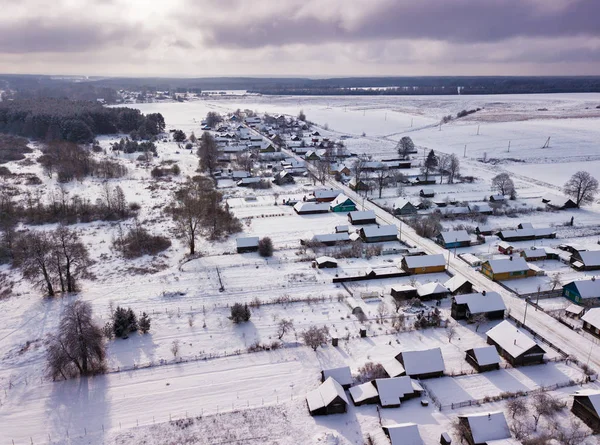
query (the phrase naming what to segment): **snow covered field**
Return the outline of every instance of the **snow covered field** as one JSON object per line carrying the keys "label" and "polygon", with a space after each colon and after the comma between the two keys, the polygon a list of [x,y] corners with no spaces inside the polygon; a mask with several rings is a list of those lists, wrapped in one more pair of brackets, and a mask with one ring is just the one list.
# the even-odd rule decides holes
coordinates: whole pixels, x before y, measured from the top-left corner
{"label": "snow covered field", "polygon": [[[312,234],[332,233],[337,225],[349,223],[343,214],[299,216],[280,202],[287,197],[301,198],[315,188],[310,181],[253,192],[230,186],[223,189],[232,212],[244,222],[244,236],[272,237],[276,252],[268,261],[255,254],[235,254],[235,235],[221,242],[202,239],[198,246],[204,256],[184,263],[185,246],[175,237],[173,223],[163,212],[178,184],[197,170],[197,157],[173,142],[159,142],[155,165],[164,160],[176,160],[183,174],[170,180],[152,180],[149,169],[136,161],[137,154],[114,157],[129,168],[128,177],[110,181],[123,187],[128,201],[142,204],[139,218],[151,231],[171,237],[173,246],[155,258],[125,260],[109,248],[120,227],[115,223],[99,222],[76,225],[92,252],[94,280],[84,281],[79,295],[46,300],[14,271],[0,265],[0,272],[16,281],[11,297],[0,300],[0,443],[60,443],[85,444],[164,443],[167,437],[175,443],[271,443],[362,444],[368,433],[380,444],[386,444],[374,406],[351,407],[347,414],[321,418],[309,417],[303,396],[318,385],[320,370],[326,367],[349,365],[354,373],[366,362],[387,360],[395,351],[441,347],[448,373],[472,371],[464,359],[465,349],[485,345],[484,332],[493,325],[456,324],[458,334],[450,343],[444,328],[395,333],[389,320],[377,324],[378,303],[361,302],[368,319],[360,323],[346,302],[349,291],[331,281],[335,273],[360,274],[369,266],[391,265],[399,256],[341,260],[337,272],[317,270],[299,252],[299,240]],[[295,116],[301,108],[323,133],[337,138],[345,134],[349,150],[392,159],[397,140],[409,134],[419,147],[461,156],[461,174],[476,176],[474,184],[432,185],[437,196],[479,201],[491,194],[490,179],[500,171],[510,172],[518,189],[517,206],[533,209],[541,206],[541,195],[559,190],[572,173],[584,168],[594,175],[600,162],[597,143],[600,138],[600,94],[519,96],[388,97],[248,97],[136,105],[143,113],[162,112],[169,127],[200,134],[200,122],[208,111],[227,112],[238,108]],[[55,331],[62,307],[77,298],[89,301],[102,324],[107,321],[110,306],[122,305],[152,315],[150,334],[109,341],[108,362],[111,373],[80,381],[52,382],[45,379],[44,337]],[[443,404],[496,396],[505,391],[531,390],[582,378],[580,368],[558,362],[538,366],[429,380],[427,384]],[[535,244],[554,246],[569,240],[594,246],[600,229],[600,206],[596,203],[584,209],[559,212],[534,211],[516,217],[490,216],[488,223],[499,229],[515,227],[521,221],[556,227],[558,238]],[[432,404],[425,409],[415,399],[398,408],[383,411],[383,423],[414,421],[423,425],[421,433],[427,445],[436,443],[458,412],[475,412],[476,407],[438,411]],[[576,272],[556,260],[538,264],[548,275],[510,282],[509,286],[523,293],[549,288],[552,276],[560,272],[563,282],[595,274]],[[298,333],[312,325],[327,325],[341,340],[338,349],[329,345],[314,352],[301,344]],[[395,310],[388,290],[392,284],[408,284],[408,278],[350,283],[348,290],[353,293],[378,291],[391,316]],[[251,353],[246,350],[255,343],[269,344],[277,339],[276,325],[279,318],[293,318],[296,332],[283,338],[284,349]],[[252,303],[260,299],[249,323],[238,326],[227,319],[231,303]],[[103,184],[92,177],[65,185],[68,192],[96,199]],[[38,164],[6,163],[11,171],[36,173],[43,182],[37,190],[57,189],[56,180],[46,177]],[[495,239],[460,251],[485,255],[497,254]],[[441,117],[478,106],[483,110],[439,127]],[[387,188],[378,203],[387,207],[398,195],[396,188]],[[444,273],[416,277],[421,284],[449,279]],[[168,420],[202,416],[185,428]],[[170,347],[175,339],[180,343],[179,363],[175,363]],[[480,410],[504,409],[503,401],[483,405]],[[442,221],[445,227],[461,224],[477,226],[475,221]],[[449,302],[440,307],[443,319],[449,319]],[[106,148],[116,138],[102,137],[100,145]],[[405,188],[406,195],[417,198],[418,188]],[[559,393],[565,398],[579,387],[574,386]],[[359,328],[367,327],[368,338],[359,338]],[[561,226],[573,216],[575,227]],[[286,297],[299,302],[276,303]],[[479,162],[484,156],[495,163]],[[541,148],[550,136],[550,147]],[[549,359],[559,355],[550,349]],[[250,193],[258,199],[245,200]],[[534,245],[523,241],[518,247]]]}

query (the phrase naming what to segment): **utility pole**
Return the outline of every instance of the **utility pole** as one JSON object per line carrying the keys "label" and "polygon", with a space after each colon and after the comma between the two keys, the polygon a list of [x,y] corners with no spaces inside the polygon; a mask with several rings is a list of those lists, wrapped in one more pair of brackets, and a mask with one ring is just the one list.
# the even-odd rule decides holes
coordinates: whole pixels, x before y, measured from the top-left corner
{"label": "utility pole", "polygon": [[463,157],[466,157],[467,144],[465,144]]}
{"label": "utility pole", "polygon": [[480,125],[478,125],[477,131],[477,135],[481,134],[480,133]]}
{"label": "utility pole", "polygon": [[525,326],[527,312],[528,304],[528,298],[526,298],[525,301],[525,309],[524,313],[523,326]]}
{"label": "utility pole", "polygon": [[511,141],[509,139],[508,145],[507,152],[510,152]]}
{"label": "utility pole", "polygon": [[411,118],[411,125],[409,126],[413,127],[413,118]]}

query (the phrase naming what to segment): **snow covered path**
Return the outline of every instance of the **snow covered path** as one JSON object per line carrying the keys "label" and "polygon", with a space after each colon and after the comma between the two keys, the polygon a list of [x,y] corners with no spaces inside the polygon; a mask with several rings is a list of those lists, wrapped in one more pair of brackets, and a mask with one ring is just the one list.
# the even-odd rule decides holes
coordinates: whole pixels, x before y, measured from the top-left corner
{"label": "snow covered path", "polygon": [[15,444],[38,443],[49,439],[53,441],[86,434],[92,443],[102,443],[103,431],[141,425],[168,421],[170,417],[177,419],[239,408],[272,404],[298,396],[303,397],[306,389],[317,385],[316,377],[320,370],[315,354],[305,347],[290,356],[285,350],[266,353],[259,353],[205,362],[188,363],[99,376],[94,378],[61,382],[48,382],[42,385],[30,385],[21,390],[11,392],[0,408],[0,444],[10,444],[13,439]]}

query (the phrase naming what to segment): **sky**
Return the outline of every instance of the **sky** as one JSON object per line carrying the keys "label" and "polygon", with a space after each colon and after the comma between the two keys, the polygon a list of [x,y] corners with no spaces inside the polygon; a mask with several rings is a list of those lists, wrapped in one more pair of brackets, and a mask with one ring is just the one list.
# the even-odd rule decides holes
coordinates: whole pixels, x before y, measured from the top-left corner
{"label": "sky", "polygon": [[2,0],[0,19],[0,73],[131,76],[194,77],[210,76],[407,76],[430,75],[600,75],[600,0],[160,0]]}

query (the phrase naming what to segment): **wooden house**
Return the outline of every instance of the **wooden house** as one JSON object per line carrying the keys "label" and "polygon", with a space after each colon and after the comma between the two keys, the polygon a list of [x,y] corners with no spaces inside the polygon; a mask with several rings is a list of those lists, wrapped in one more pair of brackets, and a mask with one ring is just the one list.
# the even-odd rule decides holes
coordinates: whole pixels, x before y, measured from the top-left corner
{"label": "wooden house", "polygon": [[543,363],[545,350],[532,339],[512,324],[505,320],[487,332],[487,343],[496,346],[499,354],[505,358],[511,365],[516,366],[539,364]]}
{"label": "wooden house", "polygon": [[391,287],[391,296],[396,299],[401,300],[409,300],[418,296],[416,287],[409,285],[396,285]]}
{"label": "wooden house", "polygon": [[433,189],[432,189],[426,188],[428,189],[421,189],[419,193],[419,196],[423,198],[433,198],[435,195],[435,193]]}
{"label": "wooden house", "polygon": [[447,249],[459,248],[464,247],[469,247],[471,244],[471,238],[469,234],[464,230],[459,230],[455,231],[451,231],[441,232],[436,238],[436,242],[443,247]]}
{"label": "wooden house", "polygon": [[362,240],[367,243],[380,242],[394,241],[398,241],[398,228],[394,225],[385,225],[381,226],[373,226],[365,227],[361,228],[359,233]]}
{"label": "wooden house", "polygon": [[368,210],[366,211],[352,211],[348,213],[348,219],[351,224],[356,225],[376,224],[376,213],[372,210]]}
{"label": "wooden house", "polygon": [[275,176],[272,182],[280,186],[288,184],[292,184],[296,182],[295,181],[293,177],[290,173],[286,171],[281,171],[283,172],[278,172]]}
{"label": "wooden house", "polygon": [[466,351],[466,361],[477,370],[478,373],[499,369],[500,365],[500,358],[495,346],[489,345],[470,349]]}
{"label": "wooden house", "polygon": [[400,377],[376,379],[373,383],[377,390],[380,403],[383,408],[394,407],[399,407],[403,401],[420,396],[424,389],[415,381],[408,376],[402,376]]}
{"label": "wooden house", "polygon": [[443,286],[441,283],[432,282],[417,287],[417,294],[419,299],[423,301],[438,300],[445,298],[449,293],[448,289]]}
{"label": "wooden house", "polygon": [[419,431],[419,427],[416,423],[405,423],[382,426],[382,428],[385,434],[389,439],[391,445],[423,445],[424,443]]}
{"label": "wooden house", "polygon": [[401,268],[410,274],[423,274],[440,272],[444,272],[446,269],[446,260],[442,254],[437,254],[435,255],[405,256],[401,261]]}
{"label": "wooden house", "polygon": [[494,441],[508,440],[512,437],[507,421],[502,410],[496,412],[458,415],[458,421],[464,434],[464,438],[469,445],[488,445],[488,443],[498,443]]}
{"label": "wooden house", "polygon": [[377,389],[373,382],[367,382],[362,384],[354,386],[349,389],[350,396],[355,406],[359,406],[369,404],[375,404],[379,403],[379,394]]}
{"label": "wooden house", "polygon": [[262,178],[258,177],[245,177],[247,178],[243,178],[237,182],[237,186],[240,187],[253,187],[257,186],[262,182],[263,182]]}
{"label": "wooden house", "polygon": [[408,200],[404,198],[399,198],[395,200],[393,207],[393,211],[394,215],[412,215],[417,213],[417,206],[416,206]]}
{"label": "wooden house", "polygon": [[485,225],[479,225],[475,228],[475,232],[477,235],[490,236],[492,235],[494,231],[492,227],[493,226]]}
{"label": "wooden house", "polygon": [[493,281],[500,281],[518,278],[523,278],[530,277],[535,275],[535,271],[531,269],[525,260],[521,257],[511,257],[507,259],[490,260],[483,263],[481,267],[481,272]]}
{"label": "wooden house", "polygon": [[448,289],[449,293],[452,295],[468,294],[473,292],[473,286],[471,282],[467,280],[463,275],[456,274],[444,283],[444,287]]}
{"label": "wooden house", "polygon": [[332,257],[326,256],[320,256],[315,259],[314,262],[315,267],[320,269],[327,268],[336,268],[338,267],[338,263],[336,259]]}
{"label": "wooden house", "polygon": [[596,337],[600,338],[600,308],[594,308],[587,310],[585,314],[580,318],[583,322],[583,330],[590,333]]}
{"label": "wooden house", "polygon": [[578,391],[573,394],[573,403],[571,411],[593,430],[594,434],[600,434],[600,390],[587,389]]}
{"label": "wooden house", "polygon": [[369,189],[369,185],[365,182],[361,180],[357,180],[355,176],[349,181],[348,186],[354,191],[368,191]]}
{"label": "wooden house", "polygon": [[511,244],[505,241],[499,241],[497,245],[498,251],[506,255],[512,255],[515,251],[515,247]]}
{"label": "wooden house", "polygon": [[495,203],[505,203],[506,201],[506,197],[503,195],[492,195],[489,197],[489,201]]}
{"label": "wooden house", "polygon": [[304,202],[299,202],[293,206],[296,213],[300,215],[315,214],[328,213],[330,209],[329,203],[325,202],[326,203]]}
{"label": "wooden house", "polygon": [[237,253],[255,252],[258,251],[259,237],[242,237],[236,239]]}
{"label": "wooden house", "polygon": [[349,389],[353,382],[353,380],[350,369],[348,366],[326,369],[321,372],[322,382],[324,382],[331,377],[345,389]]}
{"label": "wooden house", "polygon": [[567,197],[550,194],[542,196],[542,202],[546,204],[549,207],[555,210],[561,210],[577,208],[577,204],[571,199]]}
{"label": "wooden house", "polygon": [[322,189],[320,190],[316,190],[312,193],[317,202],[330,202],[334,200],[338,196],[344,193],[338,189]]}
{"label": "wooden house", "polygon": [[406,375],[416,379],[423,379],[443,376],[445,368],[443,359],[440,348],[431,348],[433,349],[414,351],[405,351],[398,354],[395,358],[404,368]]}
{"label": "wooden house", "polygon": [[316,389],[308,393],[306,398],[309,411],[312,416],[345,413],[347,409],[348,401],[343,388],[336,380],[330,377]]}
{"label": "wooden house", "polygon": [[497,233],[497,236],[503,241],[511,241],[511,242],[532,240],[541,239],[551,239],[556,238],[556,231],[551,228],[539,228],[529,227],[531,224],[520,224],[518,228],[514,230],[504,230]]}
{"label": "wooden house", "polygon": [[339,194],[334,200],[330,202],[330,208],[332,212],[345,213],[352,212],[356,211],[356,204],[350,198],[343,194]]}
{"label": "wooden house", "polygon": [[503,319],[506,307],[500,294],[496,292],[488,292],[484,291],[481,293],[475,293],[459,295],[454,296],[452,300],[451,313],[452,317],[456,320],[469,319],[477,315],[483,315],[489,319]]}
{"label": "wooden house", "polygon": [[546,249],[541,248],[537,248],[533,246],[531,248],[524,249],[520,252],[520,256],[524,258],[527,262],[536,261],[542,261],[547,259]]}
{"label": "wooden house", "polygon": [[600,303],[600,281],[593,277],[591,279],[583,280],[573,281],[564,285],[562,294],[566,298],[576,303],[593,302]]}
{"label": "wooden house", "polygon": [[570,261],[571,266],[576,270],[581,271],[600,270],[600,250],[596,250],[594,251],[579,251],[572,254]]}

